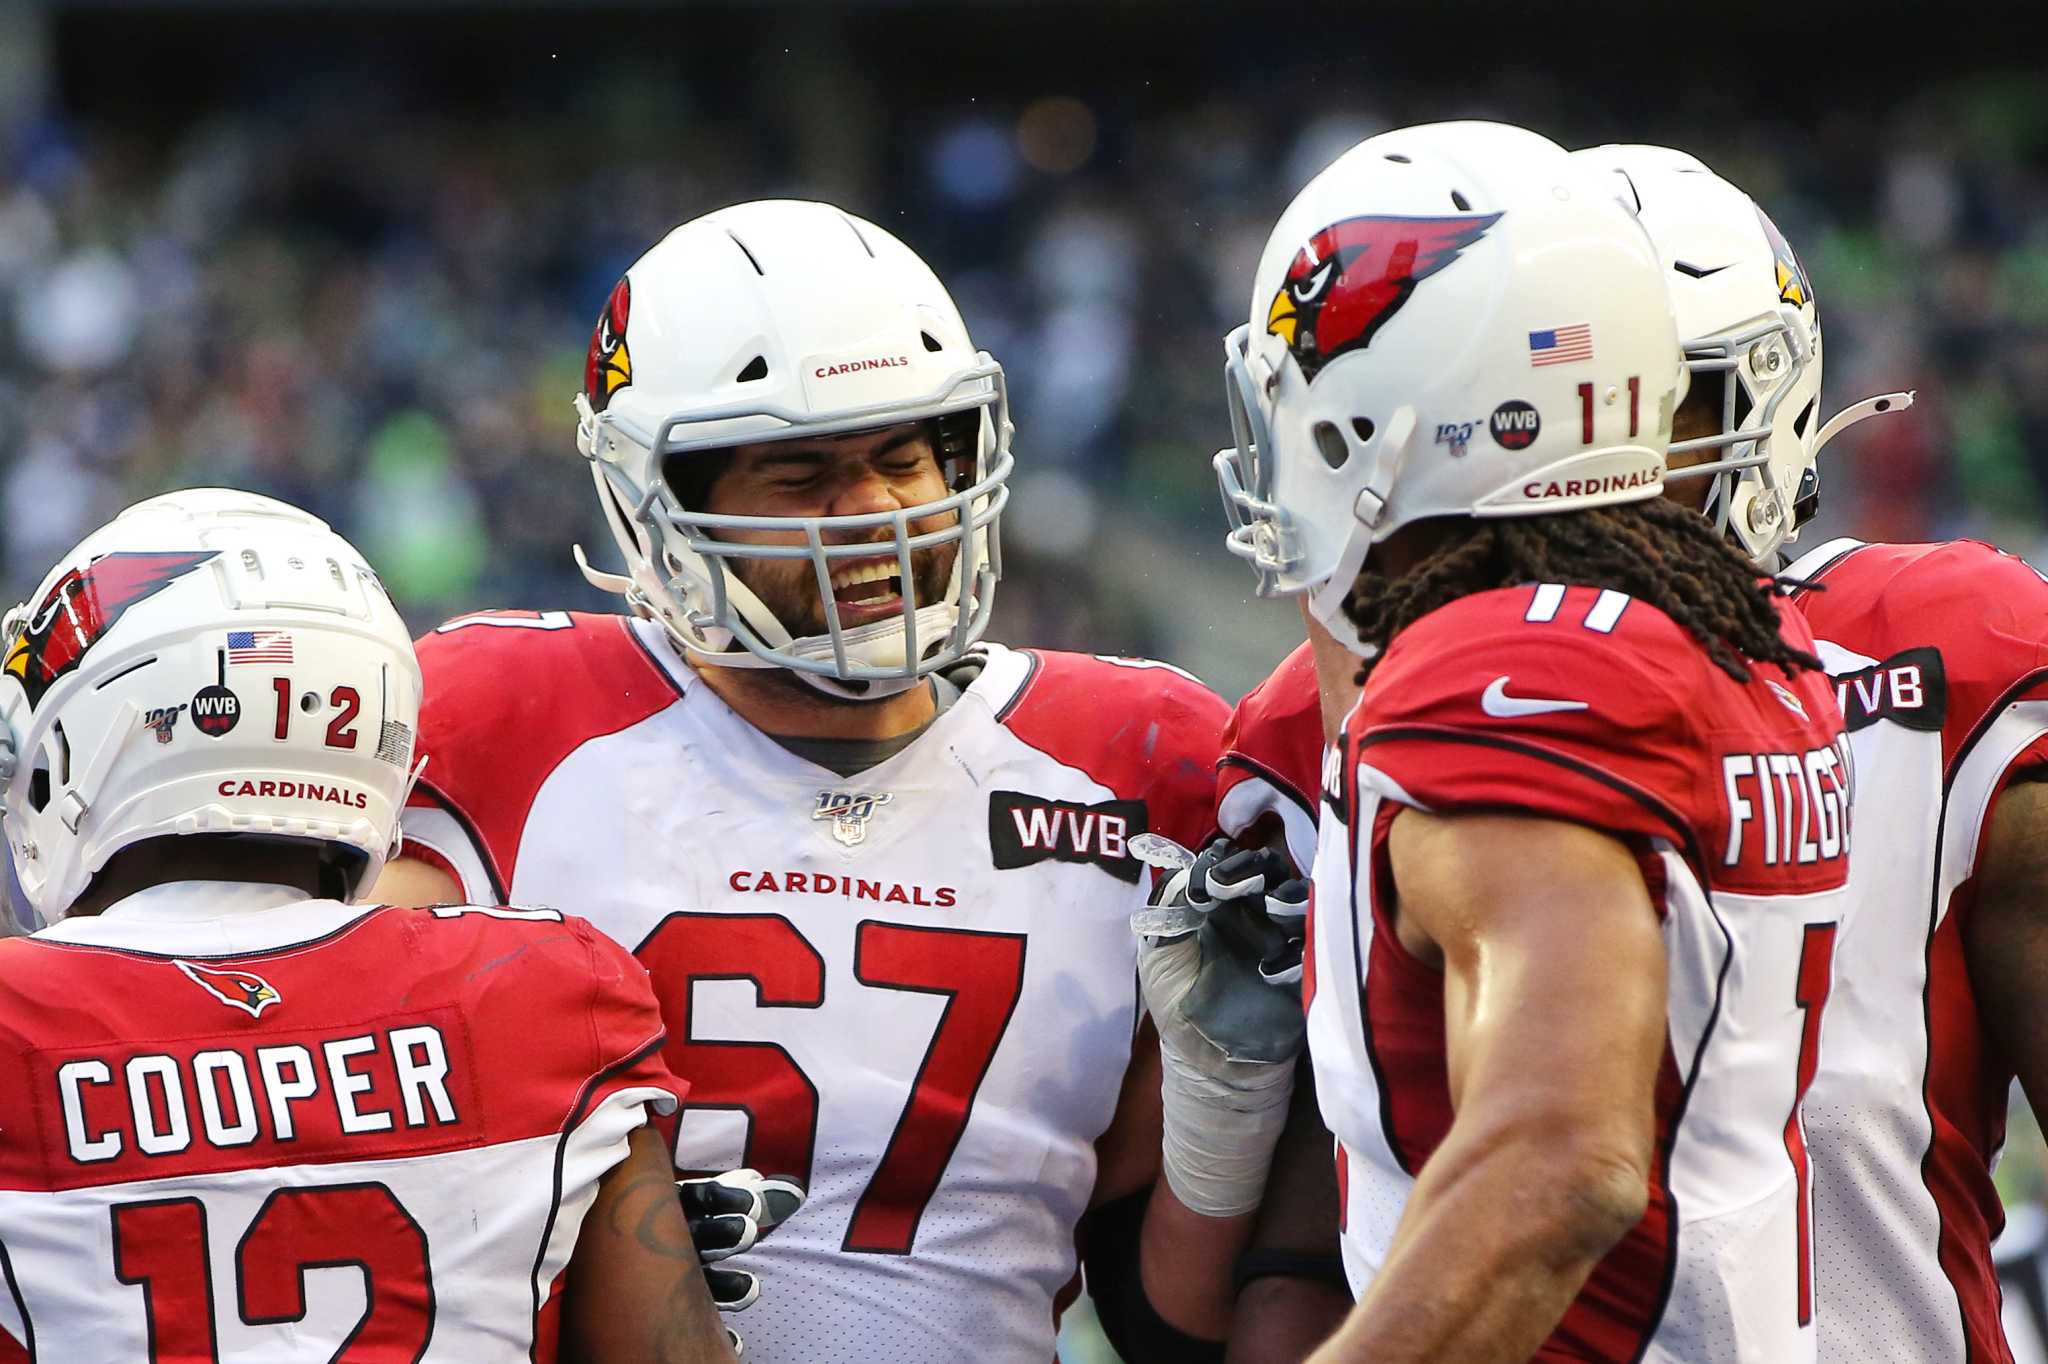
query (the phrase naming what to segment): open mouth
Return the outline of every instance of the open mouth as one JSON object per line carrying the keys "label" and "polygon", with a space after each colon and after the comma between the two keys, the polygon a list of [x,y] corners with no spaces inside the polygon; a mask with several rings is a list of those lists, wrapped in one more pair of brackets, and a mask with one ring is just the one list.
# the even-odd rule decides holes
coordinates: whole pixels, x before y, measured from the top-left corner
{"label": "open mouth", "polygon": [[903,603],[902,584],[896,559],[879,557],[854,561],[834,572],[831,579],[834,598],[842,623],[862,624],[900,611]]}

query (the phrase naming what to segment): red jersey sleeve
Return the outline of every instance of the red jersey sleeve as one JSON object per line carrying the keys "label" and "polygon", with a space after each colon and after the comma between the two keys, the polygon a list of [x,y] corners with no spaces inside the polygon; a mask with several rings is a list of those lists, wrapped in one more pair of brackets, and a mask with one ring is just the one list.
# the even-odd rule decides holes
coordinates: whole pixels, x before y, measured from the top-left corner
{"label": "red jersey sleeve", "polygon": [[1399,635],[1375,670],[1346,729],[1352,756],[1393,783],[1392,799],[1436,812],[1518,811],[1581,823],[1622,835],[1668,838],[1685,847],[1693,842],[1691,813],[1699,787],[1699,742],[1685,704],[1686,691],[1705,661],[1700,649],[1664,615],[1617,592],[1525,586],[1468,596],[1428,615]]}
{"label": "red jersey sleeve", "polygon": [[523,1107],[552,1114],[561,1131],[577,1127],[608,1100],[625,1094],[650,1103],[658,1114],[671,1114],[686,1091],[660,1057],[667,1034],[647,971],[632,955],[582,918],[555,911],[462,906],[419,911],[421,925],[454,940],[445,955],[445,989],[462,991],[474,1012],[473,1040],[497,1091],[485,1097],[502,1106],[512,1104],[511,1090],[524,1090]]}
{"label": "red jersey sleeve", "polygon": [[1103,657],[1029,650],[1033,671],[1003,711],[1002,720],[1021,740],[1112,789],[1119,799],[1144,802],[1147,828],[1193,849],[1214,833],[1216,767],[1229,708],[1215,692],[1182,670],[1150,660]]}
{"label": "red jersey sleeve", "polygon": [[687,1092],[687,1084],[672,1074],[661,1055],[667,1033],[646,967],[623,947],[580,918],[569,916],[564,920],[587,953],[593,982],[589,1011],[593,1048],[593,1065],[588,1103],[593,1106],[616,1094],[635,1090],[660,1091],[662,1096],[650,1098],[651,1106],[662,1115],[671,1115]]}
{"label": "red jersey sleeve", "polygon": [[428,764],[411,798],[405,821],[406,853],[442,867],[460,882],[467,898],[501,904],[507,900],[528,813],[544,782],[560,762],[584,742],[619,731],[667,707],[678,695],[675,683],[649,654],[625,617],[558,612],[485,612],[452,620],[417,641],[416,649],[425,679],[419,742]]}
{"label": "red jersey sleeve", "polygon": [[[1933,646],[1940,654],[1944,759],[1952,770],[1961,755],[2009,706],[2048,697],[2048,580],[2021,559],[1979,541],[1963,540],[1937,544],[1864,544],[1823,564],[1795,600],[1817,636],[1881,661],[1910,647]],[[2006,771],[2048,765],[2048,740],[2037,739],[2017,752]],[[1860,717],[1856,693],[1846,690],[1842,702],[1853,726]]]}
{"label": "red jersey sleeve", "polygon": [[1316,827],[1316,805],[1324,746],[1319,689],[1312,649],[1305,641],[1236,707],[1225,730],[1217,782],[1216,825],[1236,840],[1256,837],[1259,824],[1276,820],[1283,829],[1291,856],[1304,871],[1313,861]]}

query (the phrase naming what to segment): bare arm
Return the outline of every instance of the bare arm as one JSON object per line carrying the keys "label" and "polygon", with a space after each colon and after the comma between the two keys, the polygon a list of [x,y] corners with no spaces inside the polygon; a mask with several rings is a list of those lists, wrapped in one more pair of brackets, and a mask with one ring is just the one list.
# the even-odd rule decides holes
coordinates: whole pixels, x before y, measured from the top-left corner
{"label": "bare arm", "polygon": [[1190,1335],[1219,1341],[1228,1330],[1227,1289],[1234,1260],[1250,1230],[1251,1218],[1211,1219],[1192,1212],[1177,1200],[1160,1174],[1161,1122],[1161,1081],[1157,1034],[1149,1017],[1141,1027],[1115,1121],[1097,1144],[1101,1162],[1093,1202],[1097,1204],[1152,1187],[1139,1240],[1140,1273],[1144,1292],[1162,1319]]}
{"label": "bare arm", "polygon": [[1140,1267],[1143,1291],[1160,1318],[1184,1334],[1201,1340],[1220,1342],[1230,1333],[1232,1306],[1231,1286],[1235,1263],[1249,1242],[1257,1220],[1257,1211],[1232,1217],[1210,1217],[1190,1210],[1176,1196],[1163,1176],[1154,1187],[1142,1231]]}
{"label": "bare arm", "polygon": [[677,1194],[669,1155],[656,1131],[644,1126],[632,1133],[629,1154],[601,1182],[597,1198],[585,1219],[568,1269],[563,1307],[564,1359],[589,1364],[730,1364],[734,1357],[719,1317],[710,1299]]}
{"label": "bare arm", "polygon": [[1558,1322],[1596,1263],[1643,1215],[1654,1136],[1654,1082],[1663,1046],[1666,970],[1658,921],[1634,858],[1621,842],[1576,824],[1507,815],[1434,816],[1408,809],[1396,820],[1390,839],[1402,942],[1422,959],[1442,961],[1453,1125],[1420,1173],[1380,1273],[1340,1334],[1313,1357],[1318,1362],[1509,1364],[1528,1359]]}
{"label": "bare arm", "polygon": [[2048,1009],[2043,1006],[2041,982],[2048,979],[2048,781],[2030,780],[2008,787],[1993,807],[1977,882],[1976,899],[1963,928],[1966,963],[1985,1027],[2017,1074],[2035,1113],[2048,1113]]}
{"label": "bare arm", "polygon": [[386,864],[367,897],[373,903],[410,907],[462,903],[465,897],[460,885],[445,871],[421,859],[402,856]]}
{"label": "bare arm", "polygon": [[[1134,1269],[1139,1277],[1136,1287],[1160,1319],[1189,1336],[1219,1342],[1228,1330],[1229,1283],[1235,1259],[1250,1232],[1253,1217],[1214,1219],[1195,1213],[1179,1202],[1160,1173],[1162,1108],[1160,1062],[1156,1030],[1148,1016],[1141,1027],[1114,1121],[1097,1143],[1098,1175],[1091,1208],[1150,1190],[1137,1236],[1092,1244],[1088,1260],[1091,1286],[1112,1337],[1141,1364],[1151,1357],[1152,1339],[1133,1322],[1117,1327],[1114,1321],[1140,1313],[1138,1305],[1117,1300],[1132,1288],[1128,1277]],[[1102,1263],[1105,1255],[1125,1256],[1125,1263],[1111,1266]],[[1101,1290],[1102,1281],[1115,1284],[1106,1300]]]}
{"label": "bare arm", "polygon": [[1132,1045],[1132,1057],[1121,1087],[1117,1108],[1111,1124],[1095,1142],[1098,1171],[1090,1202],[1091,1209],[1150,1187],[1159,1172],[1161,1119],[1160,1066],[1157,1031],[1149,1017],[1142,1019]]}
{"label": "bare arm", "polygon": [[1322,1122],[1308,1065],[1303,1064],[1248,1254],[1287,1269],[1251,1278],[1236,1295],[1231,1321],[1226,1364],[1296,1364],[1341,1327],[1353,1304],[1342,1281],[1333,1140]]}

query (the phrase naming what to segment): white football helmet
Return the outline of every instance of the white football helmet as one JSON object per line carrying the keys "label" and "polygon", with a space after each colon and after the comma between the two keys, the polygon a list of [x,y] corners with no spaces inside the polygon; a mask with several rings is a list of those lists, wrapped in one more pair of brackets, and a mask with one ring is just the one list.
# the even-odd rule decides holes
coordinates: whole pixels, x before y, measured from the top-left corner
{"label": "white football helmet", "polygon": [[[1008,495],[1011,431],[1002,367],[974,346],[948,293],[925,263],[888,232],[826,204],[766,200],[719,210],[675,229],[636,263],[614,289],[590,341],[577,437],[629,572],[623,577],[582,567],[594,585],[625,595],[635,610],[659,621],[698,664],[788,668],[827,692],[865,699],[896,693],[963,655],[986,627],[1000,570],[997,522]],[[807,517],[712,515],[685,503],[689,464],[741,443],[846,433],[927,421],[951,491],[941,500],[888,513]],[[825,635],[798,638],[738,579],[732,560],[807,559],[815,570],[828,627]],[[830,581],[835,565],[892,552],[905,585],[901,615],[842,631]],[[949,543],[959,544],[947,600],[919,603],[910,589],[912,552]],[[746,544],[719,537],[732,531],[785,532],[790,543]],[[945,528],[914,534],[912,522],[944,516]]]}
{"label": "white football helmet", "polygon": [[1463,121],[1378,134],[1345,153],[1301,191],[1271,234],[1255,276],[1250,322],[1226,338],[1226,383],[1236,443],[1214,460],[1231,526],[1228,546],[1258,572],[1260,595],[1311,593],[1311,609],[1345,639],[1340,606],[1373,544],[1422,517],[1523,517],[1651,498],[1660,493],[1672,414],[1687,377],[1657,259],[1641,226],[1604,181],[1543,136],[1507,125]]}
{"label": "white football helmet", "polygon": [[200,489],[156,497],[130,508],[75,547],[0,628],[0,816],[25,898],[45,923],[61,919],[111,856],[129,845],[167,835],[228,834],[306,840],[329,846],[350,894],[368,886],[399,844],[399,818],[415,774],[411,766],[422,680],[405,626],[380,583],[358,553],[317,518],[269,498],[221,489]]}
{"label": "white football helmet", "polygon": [[1718,528],[1759,564],[1769,569],[1818,504],[1817,456],[1824,442],[1859,420],[1912,405],[1911,393],[1893,393],[1866,400],[1821,423],[1822,335],[1810,279],[1781,233],[1751,198],[1686,152],[1648,145],[1608,145],[1575,152],[1574,157],[1616,177],[1616,192],[1639,213],[1663,264],[1694,384],[1708,377],[1722,404],[1718,432],[1673,443],[1671,454],[1715,450],[1716,458],[1668,471],[1667,479],[1713,478],[1704,510]]}

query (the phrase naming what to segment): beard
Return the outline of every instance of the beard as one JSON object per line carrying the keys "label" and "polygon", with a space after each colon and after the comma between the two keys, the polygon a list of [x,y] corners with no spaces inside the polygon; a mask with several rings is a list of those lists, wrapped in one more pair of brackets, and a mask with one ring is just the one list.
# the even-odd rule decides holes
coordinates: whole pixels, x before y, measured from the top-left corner
{"label": "beard", "polygon": [[[810,559],[754,559],[736,558],[727,560],[728,567],[795,638],[822,636],[828,632],[827,614],[819,590],[815,566]],[[945,601],[960,548],[957,541],[913,551],[911,561],[913,583],[908,594],[911,610]],[[913,533],[924,533],[924,528],[913,527]]]}

